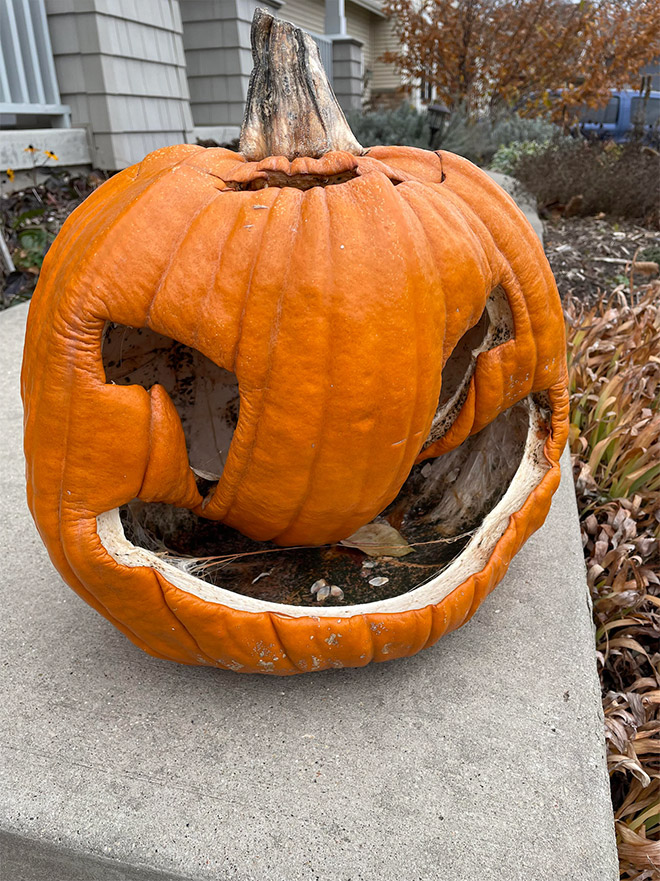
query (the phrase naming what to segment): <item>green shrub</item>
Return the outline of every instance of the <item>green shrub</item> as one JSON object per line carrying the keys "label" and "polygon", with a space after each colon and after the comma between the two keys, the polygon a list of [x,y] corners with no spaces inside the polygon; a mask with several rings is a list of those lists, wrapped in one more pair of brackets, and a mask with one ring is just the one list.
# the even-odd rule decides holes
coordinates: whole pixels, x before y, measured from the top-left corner
{"label": "green shrub", "polygon": [[410,146],[429,149],[430,133],[426,113],[420,113],[407,103],[403,103],[395,110],[378,110],[367,112],[353,111],[346,114],[350,126],[358,141],[365,146],[385,145]]}
{"label": "green shrub", "polygon": [[[496,114],[473,121],[459,108],[452,113],[433,147],[454,152],[482,165],[489,163],[500,147],[517,142],[542,143],[559,136],[559,129],[545,119],[527,119],[510,112]],[[355,111],[347,113],[347,119],[358,141],[366,146],[381,145],[403,145],[429,149],[431,135],[426,112],[419,112],[404,102],[397,109],[363,112]]]}
{"label": "green shrub", "polygon": [[500,145],[492,159],[490,166],[493,170],[499,171],[508,174],[513,174],[518,164],[523,156],[535,155],[546,150],[548,142],[526,141],[516,141],[507,145]]}
{"label": "green shrub", "polygon": [[557,126],[542,118],[523,118],[512,112],[502,112],[474,121],[469,119],[463,111],[459,110],[453,113],[444,131],[440,144],[440,148],[459,154],[480,165],[489,165],[499,149],[515,143],[545,143],[562,136]]}

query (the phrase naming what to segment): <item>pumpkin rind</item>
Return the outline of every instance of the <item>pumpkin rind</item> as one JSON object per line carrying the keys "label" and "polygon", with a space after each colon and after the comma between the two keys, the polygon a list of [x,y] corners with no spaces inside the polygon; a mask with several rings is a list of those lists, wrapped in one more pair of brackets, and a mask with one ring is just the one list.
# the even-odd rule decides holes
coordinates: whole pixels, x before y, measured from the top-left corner
{"label": "pumpkin rind", "polygon": [[[558,458],[566,438],[566,376],[563,321],[557,291],[539,241],[512,200],[483,173],[462,158],[406,148],[375,147],[364,157],[332,152],[318,160],[275,157],[252,163],[229,151],[184,146],[160,150],[108,181],[69,218],[46,258],[30,311],[22,379],[29,505],[53,561],[70,585],[142,648],[159,657],[255,672],[291,673],[334,666],[354,666],[411,654],[463,623],[501,577],[520,544],[543,522],[559,478]],[[175,410],[163,390],[106,385],[101,356],[101,338],[107,321],[157,331],[194,348],[237,376],[241,395],[240,417],[218,488],[202,512],[259,539],[289,544],[319,544],[344,538],[377,514],[395,497],[415,461],[450,449],[531,393],[549,390],[553,429],[545,450],[550,469],[508,526],[486,568],[436,605],[401,613],[318,619],[241,611],[191,597],[151,569],[123,567],[110,557],[97,536],[95,517],[136,497],[202,510]],[[439,398],[442,368],[462,334],[480,318],[489,292],[500,284],[506,292],[514,320],[514,338],[479,356],[467,398],[450,431],[422,453]],[[324,177],[354,173],[347,182],[302,190],[290,185],[248,189],[271,175]]]}

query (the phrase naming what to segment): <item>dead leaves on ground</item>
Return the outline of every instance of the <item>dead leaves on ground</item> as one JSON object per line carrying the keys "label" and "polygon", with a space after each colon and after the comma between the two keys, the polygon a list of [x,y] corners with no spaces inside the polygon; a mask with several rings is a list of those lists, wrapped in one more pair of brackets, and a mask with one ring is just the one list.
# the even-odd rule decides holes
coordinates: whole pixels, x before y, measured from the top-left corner
{"label": "dead leaves on ground", "polygon": [[624,295],[623,285],[616,289],[609,303],[587,308],[574,300],[568,303],[567,316],[571,402],[571,445],[589,586],[593,601],[607,743],[622,878],[628,881],[649,881],[660,877],[660,285],[656,282]]}

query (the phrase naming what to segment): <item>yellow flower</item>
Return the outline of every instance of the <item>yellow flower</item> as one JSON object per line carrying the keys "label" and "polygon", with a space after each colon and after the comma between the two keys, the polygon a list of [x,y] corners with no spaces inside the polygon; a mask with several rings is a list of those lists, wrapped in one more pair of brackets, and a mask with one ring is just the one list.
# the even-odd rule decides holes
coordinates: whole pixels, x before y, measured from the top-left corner
{"label": "yellow flower", "polygon": [[13,169],[9,168],[7,169],[6,170],[6,174],[8,178],[12,183],[15,177],[15,173]]}
{"label": "yellow flower", "polygon": [[24,152],[27,152],[33,154],[37,152],[37,148],[36,148],[32,145],[27,146],[29,147],[24,148]]}
{"label": "yellow flower", "polygon": [[54,161],[59,161],[59,158],[53,151],[49,150],[43,150],[44,154],[50,159]]}

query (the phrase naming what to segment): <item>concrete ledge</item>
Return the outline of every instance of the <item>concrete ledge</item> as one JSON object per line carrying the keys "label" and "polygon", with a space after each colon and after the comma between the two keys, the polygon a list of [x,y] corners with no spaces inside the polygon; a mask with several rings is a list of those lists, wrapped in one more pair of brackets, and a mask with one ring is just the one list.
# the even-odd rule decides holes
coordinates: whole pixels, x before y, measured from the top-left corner
{"label": "concrete ledge", "polygon": [[515,559],[508,576],[466,626],[413,659],[279,680],[161,662],[140,652],[64,585],[48,560],[25,506],[18,379],[26,307],[17,306],[0,315],[0,354],[3,482],[0,504],[3,612],[1,622],[5,675],[1,794],[3,806],[4,881],[59,881],[174,878],[249,881],[450,881],[615,881],[618,877],[589,604],[573,489],[568,466],[547,523]]}
{"label": "concrete ledge", "polygon": [[[81,128],[73,129],[24,129],[0,131],[0,181],[3,193],[12,193],[33,185],[36,177],[37,183],[42,183],[46,176],[43,170],[48,169],[66,170],[82,174],[89,172],[92,166],[86,130]],[[59,157],[57,161],[49,159],[44,153],[47,149]],[[12,169],[15,173],[14,180],[9,180],[5,173],[6,169]],[[25,148],[31,145],[36,148],[37,154],[27,153]],[[33,170],[33,159],[38,167],[35,174]]]}
{"label": "concrete ledge", "polygon": [[58,161],[46,160],[49,167],[91,165],[91,158],[85,128],[50,129],[23,129],[0,131],[0,169],[29,170],[33,169],[33,155],[24,150],[31,144],[41,153],[37,157],[39,164],[48,158],[41,151],[48,150],[54,152],[58,157]]}

